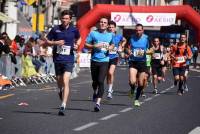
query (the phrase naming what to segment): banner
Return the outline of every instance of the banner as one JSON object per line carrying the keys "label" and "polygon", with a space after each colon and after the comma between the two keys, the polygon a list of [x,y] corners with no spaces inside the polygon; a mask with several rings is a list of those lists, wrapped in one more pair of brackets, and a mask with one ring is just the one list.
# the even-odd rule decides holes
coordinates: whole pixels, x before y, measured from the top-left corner
{"label": "banner", "polygon": [[79,66],[82,67],[90,67],[91,55],[92,54],[86,53],[80,53],[79,60]]}
{"label": "banner", "polygon": [[145,26],[169,26],[175,24],[176,18],[176,13],[135,13],[117,12],[112,12],[111,15],[111,20],[115,21],[118,26],[133,26],[139,23]]}

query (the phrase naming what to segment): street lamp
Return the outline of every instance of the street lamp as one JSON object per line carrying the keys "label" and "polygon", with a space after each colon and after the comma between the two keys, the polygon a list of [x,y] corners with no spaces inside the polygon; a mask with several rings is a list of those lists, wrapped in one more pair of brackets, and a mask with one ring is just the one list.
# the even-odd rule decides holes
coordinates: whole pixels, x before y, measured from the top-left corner
{"label": "street lamp", "polygon": [[57,0],[52,0],[52,7],[53,5],[52,9],[53,7],[52,12],[52,27],[54,24],[54,16],[55,8]]}

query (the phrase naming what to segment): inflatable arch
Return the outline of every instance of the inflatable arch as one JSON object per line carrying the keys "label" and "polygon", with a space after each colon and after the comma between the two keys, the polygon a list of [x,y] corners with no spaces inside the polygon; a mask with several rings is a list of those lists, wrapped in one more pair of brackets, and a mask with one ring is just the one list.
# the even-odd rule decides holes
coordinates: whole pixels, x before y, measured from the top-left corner
{"label": "inflatable arch", "polygon": [[198,42],[200,42],[200,16],[192,7],[188,5],[174,6],[148,6],[150,7],[144,6],[133,6],[119,5],[101,4],[97,4],[94,8],[85,14],[84,16],[79,19],[77,25],[79,29],[82,39],[79,50],[83,50],[82,49],[84,46],[85,40],[87,36],[90,31],[90,28],[96,25],[97,21],[103,16],[111,17],[110,16],[112,11],[113,12],[135,12],[144,13],[148,12],[155,13],[176,13],[177,19],[179,19],[184,20],[196,30],[197,35],[196,37]]}

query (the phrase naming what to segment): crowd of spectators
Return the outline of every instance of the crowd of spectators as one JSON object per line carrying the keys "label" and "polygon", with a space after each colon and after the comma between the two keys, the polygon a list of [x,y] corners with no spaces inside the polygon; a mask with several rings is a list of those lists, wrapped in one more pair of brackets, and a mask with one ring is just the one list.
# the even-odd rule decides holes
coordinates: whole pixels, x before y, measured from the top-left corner
{"label": "crowd of spectators", "polygon": [[[25,84],[27,82],[31,82],[29,78],[34,77],[39,77],[49,75],[54,75],[54,66],[52,58],[52,48],[48,46],[41,46],[39,42],[44,36],[45,35],[42,35],[38,38],[28,37],[30,38],[25,39],[23,35],[16,35],[14,39],[12,40],[11,40],[6,32],[4,32],[0,34],[0,90],[3,89],[7,89],[7,87],[13,87],[13,80],[15,84],[18,84]],[[16,79],[20,79],[21,80],[16,82]],[[23,81],[23,83],[20,83],[20,81]]]}

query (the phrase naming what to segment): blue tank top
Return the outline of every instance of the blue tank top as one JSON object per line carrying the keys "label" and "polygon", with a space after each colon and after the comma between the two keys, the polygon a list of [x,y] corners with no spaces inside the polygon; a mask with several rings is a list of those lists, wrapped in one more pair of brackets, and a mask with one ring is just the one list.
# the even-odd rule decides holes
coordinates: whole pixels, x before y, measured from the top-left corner
{"label": "blue tank top", "polygon": [[132,52],[132,54],[129,58],[130,61],[146,61],[146,51],[149,47],[149,43],[148,36],[144,34],[139,38],[136,36],[135,35],[131,36],[130,41],[130,48]]}

